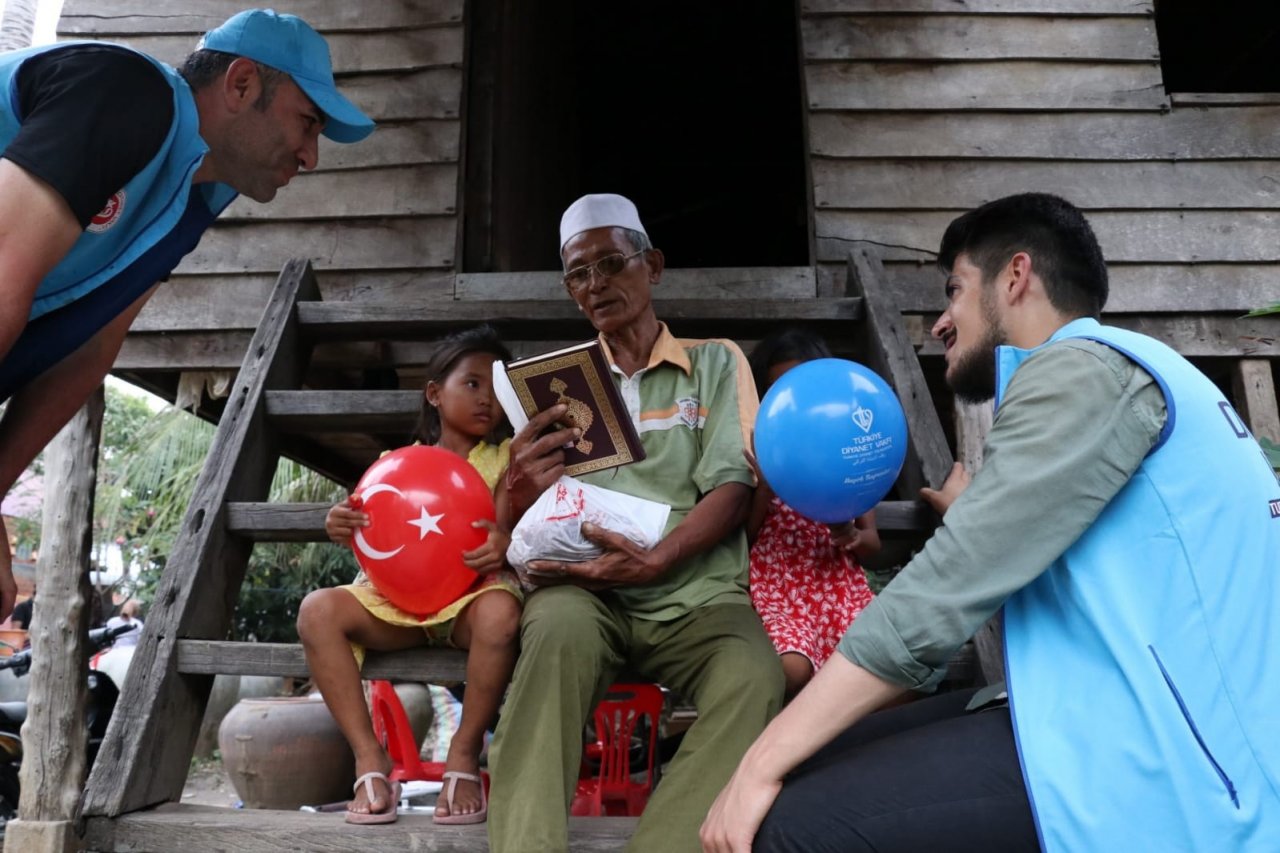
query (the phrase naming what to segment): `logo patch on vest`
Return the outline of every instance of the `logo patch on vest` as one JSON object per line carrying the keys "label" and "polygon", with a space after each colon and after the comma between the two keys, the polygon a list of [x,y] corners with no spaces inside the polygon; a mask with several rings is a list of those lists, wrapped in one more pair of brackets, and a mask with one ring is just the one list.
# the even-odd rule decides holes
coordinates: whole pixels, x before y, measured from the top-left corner
{"label": "logo patch on vest", "polygon": [[92,233],[102,233],[114,226],[125,209],[127,196],[122,188],[111,196],[102,210],[92,218],[86,230]]}
{"label": "logo patch on vest", "polygon": [[1269,505],[1271,518],[1280,518],[1280,499],[1269,501]]}

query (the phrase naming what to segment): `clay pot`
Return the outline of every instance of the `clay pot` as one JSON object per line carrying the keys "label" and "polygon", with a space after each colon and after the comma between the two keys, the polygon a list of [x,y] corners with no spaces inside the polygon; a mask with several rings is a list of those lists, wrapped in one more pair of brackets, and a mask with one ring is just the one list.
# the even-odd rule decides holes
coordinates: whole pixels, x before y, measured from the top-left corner
{"label": "clay pot", "polygon": [[299,696],[240,700],[222,720],[218,739],[223,765],[246,808],[296,809],[303,805],[319,805],[349,799],[354,778],[354,756],[323,701]]}

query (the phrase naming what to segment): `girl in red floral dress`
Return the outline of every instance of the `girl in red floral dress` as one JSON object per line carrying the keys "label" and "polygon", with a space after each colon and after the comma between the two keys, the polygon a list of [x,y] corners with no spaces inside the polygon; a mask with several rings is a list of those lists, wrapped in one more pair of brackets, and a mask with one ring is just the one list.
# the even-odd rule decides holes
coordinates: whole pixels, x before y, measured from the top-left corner
{"label": "girl in red floral dress", "polygon": [[[845,523],[829,525],[807,519],[776,497],[760,473],[753,456],[750,460],[759,480],[746,530],[752,543],[750,554],[750,591],[752,602],[780,656],[786,680],[787,697],[795,695],[834,651],[846,628],[874,597],[860,562],[879,552],[881,546],[873,511]],[[823,339],[802,329],[785,329],[766,338],[755,347],[749,360],[761,395],[788,369],[811,359],[832,357]]]}

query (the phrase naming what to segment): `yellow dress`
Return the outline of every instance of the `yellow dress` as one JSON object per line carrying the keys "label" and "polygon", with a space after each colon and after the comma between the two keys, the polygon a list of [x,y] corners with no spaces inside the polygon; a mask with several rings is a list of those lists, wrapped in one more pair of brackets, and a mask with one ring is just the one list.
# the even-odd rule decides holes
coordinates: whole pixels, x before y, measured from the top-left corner
{"label": "yellow dress", "polygon": [[[369,612],[382,621],[397,626],[423,628],[433,645],[450,645],[453,620],[475,598],[490,591],[504,590],[522,601],[523,595],[517,578],[510,572],[504,570],[480,576],[474,585],[459,598],[436,613],[425,617],[420,617],[401,610],[384,597],[361,572],[352,584],[340,587],[354,596]],[[505,472],[510,460],[509,448],[510,439],[505,439],[498,447],[482,441],[469,453],[468,461],[482,476],[492,493]],[[352,644],[358,663],[363,663],[363,648]]]}

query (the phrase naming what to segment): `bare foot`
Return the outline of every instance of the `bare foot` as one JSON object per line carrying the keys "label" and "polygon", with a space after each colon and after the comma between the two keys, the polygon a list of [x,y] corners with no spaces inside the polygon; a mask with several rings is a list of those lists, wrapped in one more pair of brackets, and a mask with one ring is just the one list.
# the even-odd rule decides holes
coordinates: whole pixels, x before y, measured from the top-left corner
{"label": "bare foot", "polygon": [[[348,811],[358,814],[376,814],[389,811],[394,804],[391,798],[392,794],[390,783],[382,779],[374,778],[370,780],[374,796],[372,803],[368,796],[369,784],[361,784],[354,792],[354,796],[348,805]],[[386,774],[391,772],[393,765],[385,756],[381,761],[366,763],[357,762],[356,775],[358,779],[366,773],[375,771]]]}
{"label": "bare foot", "polygon": [[[437,817],[472,814],[479,812],[483,804],[480,783],[457,778],[452,803],[448,802],[447,795],[450,784],[455,781],[451,778],[447,780],[438,800],[435,813]],[[445,772],[456,771],[480,776],[478,757],[473,751],[467,751],[463,754],[456,754],[452,746],[446,761]]]}

